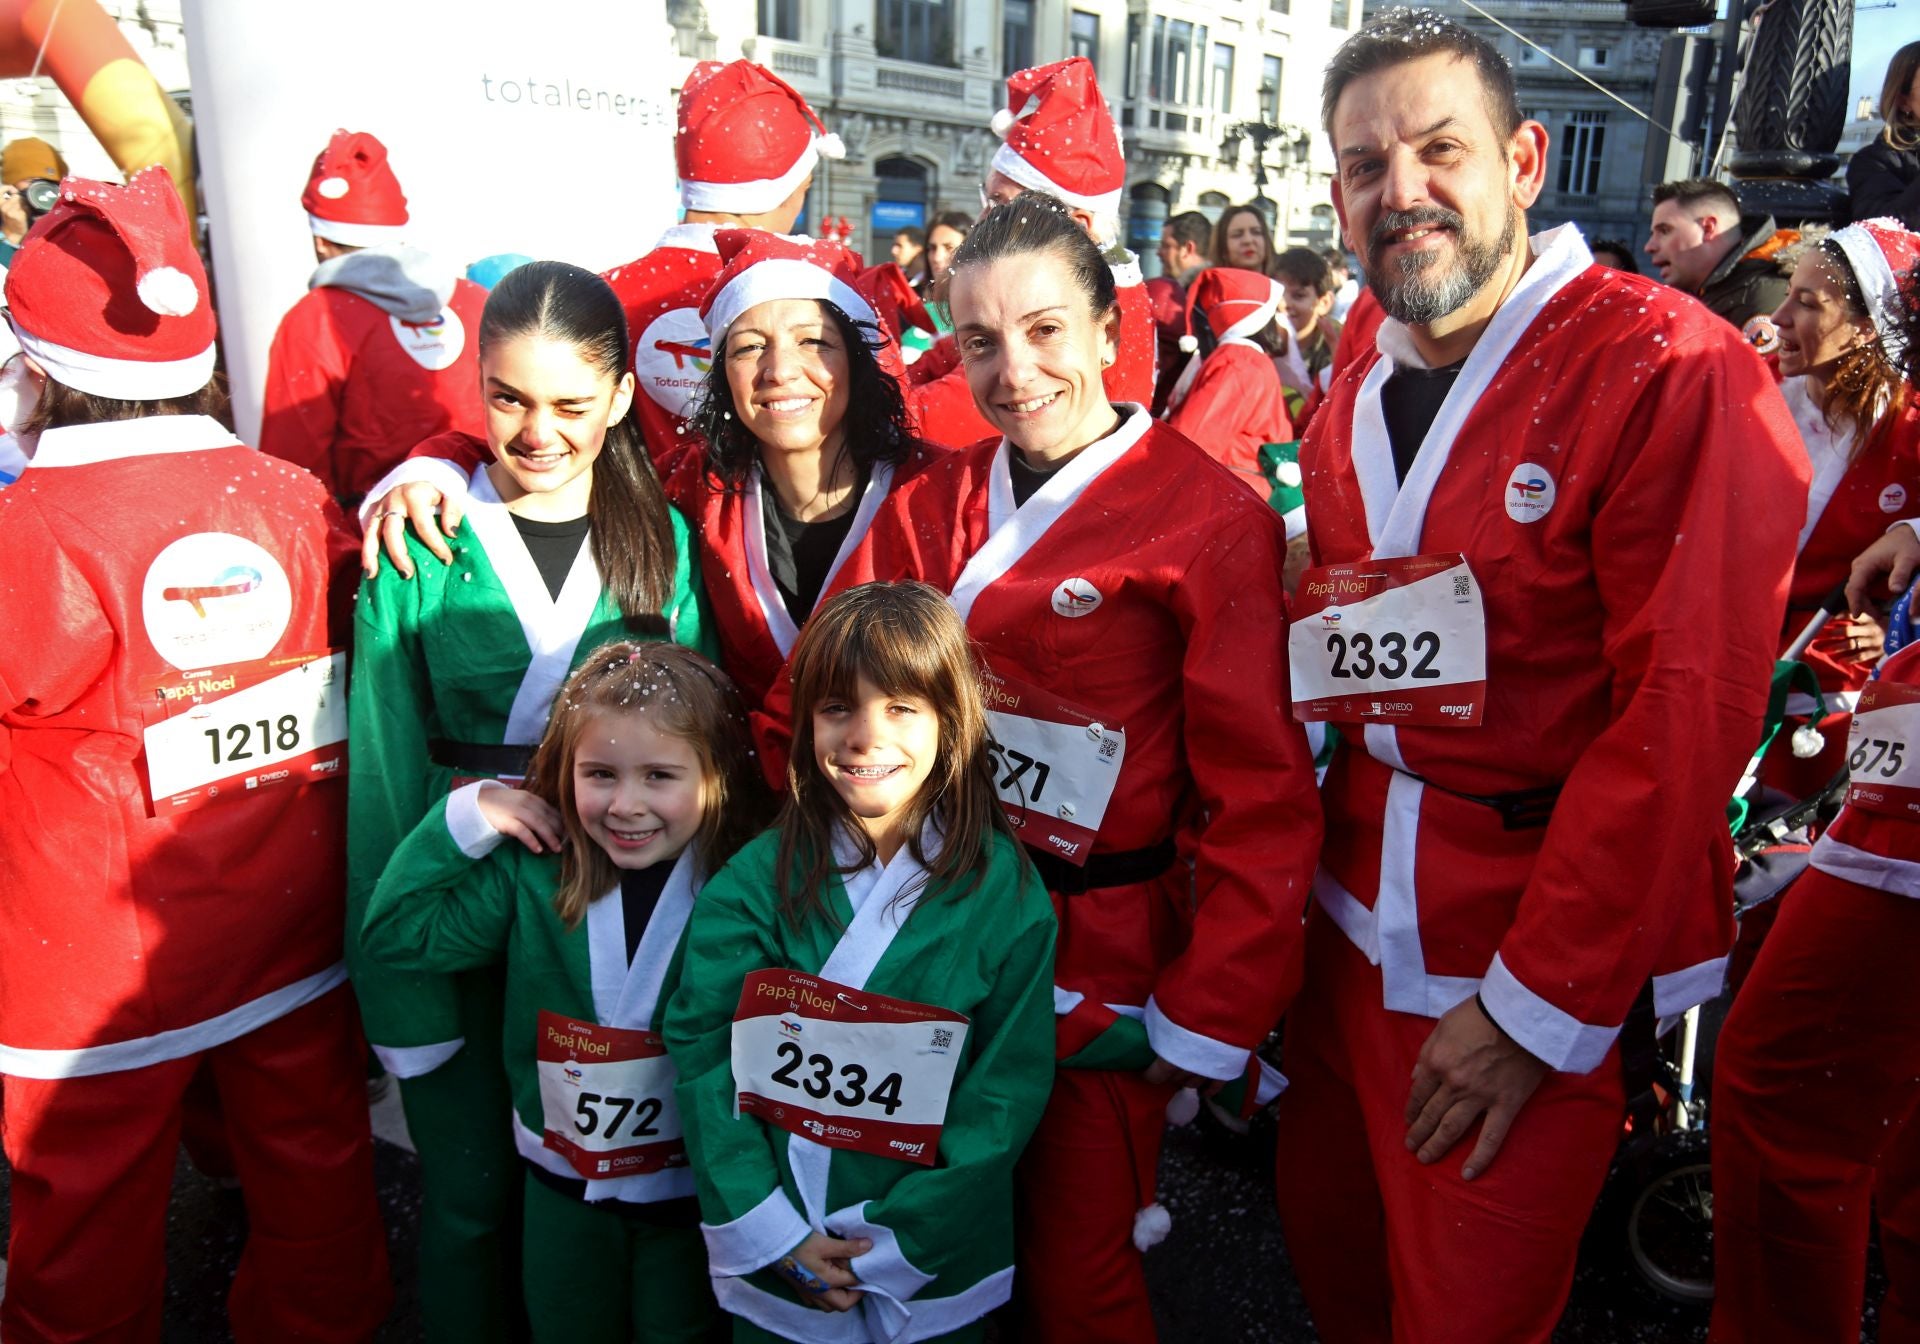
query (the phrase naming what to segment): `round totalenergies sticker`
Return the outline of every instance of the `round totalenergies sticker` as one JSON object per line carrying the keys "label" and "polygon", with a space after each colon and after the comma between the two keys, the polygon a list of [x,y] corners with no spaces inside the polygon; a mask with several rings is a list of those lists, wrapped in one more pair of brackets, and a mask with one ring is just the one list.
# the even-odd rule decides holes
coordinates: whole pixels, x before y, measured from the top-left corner
{"label": "round totalenergies sticker", "polygon": [[1523,463],[1514,468],[1508,479],[1504,499],[1505,508],[1510,518],[1519,523],[1532,523],[1544,517],[1552,508],[1555,500],[1555,484],[1547,470],[1537,464]]}
{"label": "round totalenergies sticker", "polygon": [[143,583],[142,610],[147,633],[156,651],[172,666],[184,671],[266,658],[278,644],[289,623],[292,606],[290,584],[280,563],[256,542],[231,534],[207,531],[178,538],[161,551],[149,566]]}

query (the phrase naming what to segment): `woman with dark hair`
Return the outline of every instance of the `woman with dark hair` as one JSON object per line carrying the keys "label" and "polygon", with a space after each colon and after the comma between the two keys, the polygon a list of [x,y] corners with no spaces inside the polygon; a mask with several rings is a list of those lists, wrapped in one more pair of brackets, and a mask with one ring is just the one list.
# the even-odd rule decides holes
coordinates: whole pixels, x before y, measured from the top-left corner
{"label": "woman with dark hair", "polygon": [[1282,520],[1222,464],[1138,405],[1110,403],[1101,373],[1118,355],[1119,319],[1112,268],[1056,199],[1028,192],[987,212],[957,252],[947,281],[957,343],[977,409],[1002,435],[941,457],[896,491],[872,529],[871,560],[877,576],[919,578],[949,593],[985,663],[1000,766],[995,783],[1052,895],[1061,924],[1055,991],[1057,1077],[1047,1111],[1023,1160],[1017,1229],[1022,1322],[1034,1339],[1122,1342],[1155,1338],[1139,1252],[1164,1237],[1169,1217],[1154,1199],[1155,1169],[1168,1106],[1178,1089],[1260,1076],[1252,1050],[1270,1031],[1295,988],[1301,924],[1321,834],[1311,755],[1288,710]]}
{"label": "woman with dark hair", "polygon": [[388,566],[363,583],[357,613],[350,742],[348,957],[368,1036],[386,1068],[396,1076],[422,1168],[420,1295],[429,1340],[505,1340],[510,1335],[520,1181],[510,1122],[512,1099],[500,1052],[503,1004],[498,968],[438,976],[395,971],[368,959],[358,937],[372,891],[397,846],[450,787],[479,778],[520,778],[544,730],[553,698],[574,666],[602,643],[621,638],[670,639],[709,651],[712,631],[700,597],[687,524],[662,496],[629,414],[635,389],[624,313],[604,279],[564,263],[540,260],[509,273],[487,297],[477,344],[487,437],[451,433],[429,441],[434,455],[469,465],[466,513],[452,537],[453,563],[436,562],[418,538],[408,538],[413,577]]}
{"label": "woman with dark hair", "polygon": [[1882,132],[1853,155],[1848,164],[1847,177],[1852,217],[1858,221],[1880,216],[1896,217],[1907,229],[1920,229],[1920,41],[1900,47],[1890,60],[1879,101],[1879,113],[1885,124]]}
{"label": "woman with dark hair", "polygon": [[1229,207],[1216,222],[1211,248],[1212,264],[1271,274],[1271,265],[1276,252],[1270,227],[1266,215],[1252,203]]}

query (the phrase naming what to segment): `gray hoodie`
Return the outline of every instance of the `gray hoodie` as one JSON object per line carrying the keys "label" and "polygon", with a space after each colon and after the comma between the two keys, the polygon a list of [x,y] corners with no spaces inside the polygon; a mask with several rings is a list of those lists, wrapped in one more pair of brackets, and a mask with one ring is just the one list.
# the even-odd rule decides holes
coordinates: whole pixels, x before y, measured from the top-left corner
{"label": "gray hoodie", "polygon": [[434,322],[452,297],[458,276],[422,250],[404,245],[362,248],[319,264],[310,281],[310,288],[335,287],[362,296],[385,312],[405,322],[422,324]]}

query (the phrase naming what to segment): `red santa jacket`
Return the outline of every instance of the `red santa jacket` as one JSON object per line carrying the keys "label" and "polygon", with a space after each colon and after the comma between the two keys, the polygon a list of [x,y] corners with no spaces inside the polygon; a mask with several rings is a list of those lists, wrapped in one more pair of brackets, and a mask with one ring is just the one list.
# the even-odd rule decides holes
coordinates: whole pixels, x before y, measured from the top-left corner
{"label": "red santa jacket", "polygon": [[[959,447],[998,434],[976,408],[952,335],[945,336],[906,370],[906,394],[909,411],[924,438],[940,446]],[[1124,261],[1112,265],[1121,320],[1117,360],[1103,372],[1103,383],[1111,402],[1151,405],[1155,392],[1157,337],[1151,303],[1137,260],[1128,252]]]}
{"label": "red santa jacket", "polygon": [[1207,357],[1184,400],[1168,412],[1167,424],[1199,445],[1234,472],[1264,500],[1271,488],[1259,463],[1259,448],[1265,443],[1289,443],[1294,437],[1280,379],[1273,362],[1262,348],[1250,341],[1236,339],[1222,342]]}
{"label": "red santa jacket", "polygon": [[[1816,843],[1809,861],[1812,866],[1835,877],[1901,897],[1920,898],[1920,819],[1867,810],[1848,802]],[[1879,669],[1879,682],[1920,686],[1920,643],[1906,647],[1888,659]],[[1909,753],[1920,749],[1920,743],[1903,743]],[[1875,771],[1870,769],[1863,776],[1871,781]]]}
{"label": "red santa jacket", "polygon": [[[343,769],[319,782],[271,780],[192,810],[150,815],[143,709],[155,699],[147,679],[217,684],[245,663],[337,647],[346,625],[344,600],[329,627],[329,578],[349,596],[354,544],[326,491],[310,474],[245,448],[210,418],[172,416],[45,431],[29,470],[0,496],[0,534],[8,538],[7,580],[0,592],[0,761],[0,879],[8,914],[0,924],[0,1073],[61,1078],[134,1068],[206,1049],[268,1023],[341,984],[346,789]],[[237,761],[260,745],[230,730],[222,744]]]}
{"label": "red santa jacket", "polygon": [[719,225],[681,224],[667,230],[643,256],[604,273],[626,313],[638,389],[643,394],[633,403],[653,457],[676,453],[684,446],[685,420],[694,394],[703,386],[709,363],[709,339],[698,309],[722,267],[713,239]]}
{"label": "red santa jacket", "polygon": [[[1722,810],[1756,744],[1808,474],[1789,416],[1760,361],[1706,308],[1647,279],[1597,267],[1571,225],[1533,239],[1534,262],[1476,344],[1403,486],[1398,485],[1380,400],[1395,358],[1417,359],[1404,328],[1385,323],[1379,344],[1337,381],[1301,452],[1311,544],[1317,564],[1410,554],[1464,554],[1485,600],[1486,708],[1478,728],[1340,724],[1345,744],[1324,782],[1328,837],[1315,897],[1382,972],[1386,1008],[1436,1017],[1478,990],[1490,1014],[1526,1049],[1559,1070],[1586,1072],[1602,1062],[1639,990],[1652,978],[1655,1012],[1669,1015],[1719,992],[1730,935],[1732,855]],[[1559,788],[1547,825],[1508,830],[1495,808],[1466,797]]]}
{"label": "red santa jacket", "polygon": [[1306,737],[1287,716],[1288,690],[1280,637],[1286,607],[1279,580],[1285,545],[1281,521],[1227,470],[1182,436],[1130,405],[1118,430],[1083,451],[1016,511],[1004,442],[992,439],[938,458],[894,493],[873,525],[868,559],[876,578],[919,578],[949,592],[991,668],[1076,704],[1126,735],[1123,761],[1091,854],[1144,850],[1192,822],[1194,870],[1055,899],[1062,925],[1055,1002],[1065,1021],[1084,1006],[1142,1013],[1153,1045],[1165,1059],[1215,1079],[1237,1076],[1296,988],[1302,914],[1321,831]]}
{"label": "red santa jacket", "polygon": [[313,471],[340,500],[358,500],[420,440],[448,430],[480,433],[483,413],[474,356],[486,291],[462,278],[436,323],[408,324],[346,288],[322,287],[310,290],[282,319],[270,349],[261,428],[261,450]]}

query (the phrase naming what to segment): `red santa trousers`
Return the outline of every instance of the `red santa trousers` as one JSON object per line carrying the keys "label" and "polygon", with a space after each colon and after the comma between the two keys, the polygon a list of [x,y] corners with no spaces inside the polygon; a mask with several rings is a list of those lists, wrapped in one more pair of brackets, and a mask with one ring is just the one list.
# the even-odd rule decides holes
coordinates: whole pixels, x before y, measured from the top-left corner
{"label": "red santa trousers", "polygon": [[1171,1087],[1149,1084],[1138,1074],[1065,1068],[1059,1071],[1043,1117],[1022,1157],[1016,1176],[1016,1316],[1019,1337],[1028,1344],[1153,1344],[1156,1338],[1141,1254],[1132,1240],[1135,1217],[1151,1201]]}
{"label": "red santa trousers", "polygon": [[1617,1046],[1591,1074],[1549,1074],[1519,1114],[1495,1162],[1472,1183],[1459,1173],[1480,1132],[1476,1124],[1441,1161],[1423,1167],[1405,1147],[1405,1108],[1417,1054],[1434,1027],[1434,1020],[1383,1008],[1380,972],[1317,910],[1309,919],[1305,986],[1288,1015],[1283,1066],[1292,1084],[1279,1105],[1277,1189],[1287,1249],[1324,1344],[1547,1344],[1562,1310],[1574,1273],[1578,1244],[1623,1128],[1626,1103]]}
{"label": "red santa trousers", "polygon": [[1881,1344],[1920,1344],[1920,1010],[1914,962],[1920,951],[1920,903],[1810,869],[1784,897],[1780,914],[1724,1026],[1716,1051],[1711,1116],[1716,1282],[1711,1339],[1719,1344],[1854,1340],[1860,1329],[1871,1206],[1877,1202],[1889,1288],[1879,1316]]}
{"label": "red santa trousers", "polygon": [[65,1344],[69,1341],[145,1344],[161,1339],[167,1211],[187,1087],[204,1060],[217,1086],[251,1227],[229,1299],[230,1324],[238,1344],[345,1344],[370,1338],[392,1302],[384,1230],[375,1195],[363,1046],[352,993],[344,986],[261,1028],[209,1051],[136,1069],[61,1080],[6,1078],[3,1146],[12,1169],[8,1280],[0,1308],[0,1335],[10,1344]]}

